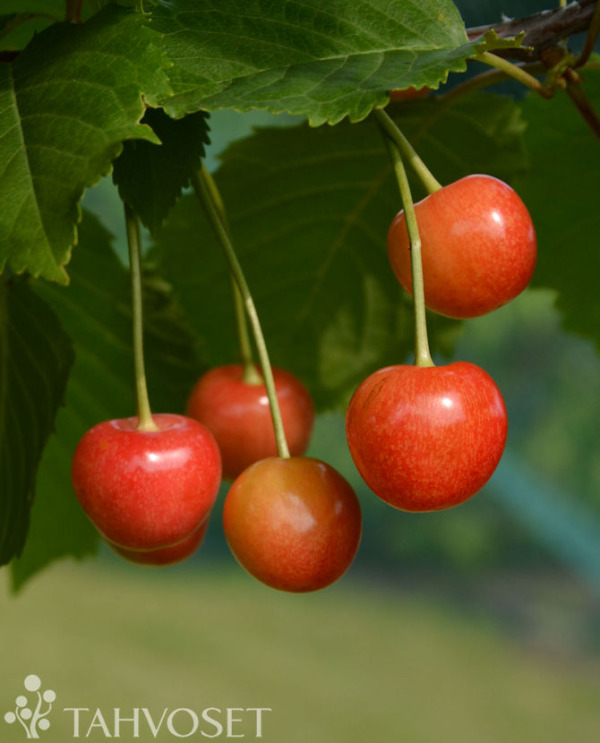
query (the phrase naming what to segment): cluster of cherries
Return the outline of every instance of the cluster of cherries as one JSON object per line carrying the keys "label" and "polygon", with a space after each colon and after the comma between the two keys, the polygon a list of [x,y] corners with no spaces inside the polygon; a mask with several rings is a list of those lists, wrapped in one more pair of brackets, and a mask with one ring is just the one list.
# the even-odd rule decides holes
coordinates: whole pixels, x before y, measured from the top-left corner
{"label": "cluster of cherries", "polygon": [[[242,364],[217,367],[201,377],[189,396],[187,415],[157,414],[149,425],[140,425],[138,418],[111,420],[96,425],[84,435],[74,454],[71,473],[75,493],[91,521],[116,552],[133,562],[155,565],[171,564],[192,555],[204,538],[222,478],[232,481],[223,506],[224,532],[233,554],[247,571],[272,588],[296,592],[318,590],[337,580],[353,562],[361,536],[361,508],[353,489],[337,471],[320,460],[304,456],[313,427],[314,409],[308,391],[292,374],[276,368],[272,373],[290,456],[278,456],[270,405],[263,379],[248,379]],[[496,384],[484,370],[466,361],[440,366],[416,363],[382,368],[360,384],[348,406],[346,421],[347,442],[360,475],[375,494],[394,507],[408,511],[431,511],[455,506],[478,492],[490,477],[502,457],[507,435],[506,407]],[[517,194],[507,184],[486,175],[471,175],[436,191],[414,206],[420,236],[426,307],[454,319],[476,317],[496,309],[518,295],[528,285],[536,263],[536,240],[531,218]],[[411,250],[404,210],[395,217],[387,236],[390,264],[403,287],[411,293]]]}
{"label": "cluster of cherries", "polygon": [[156,430],[140,431],[137,417],[102,422],[88,431],[79,442],[72,461],[72,479],[75,492],[88,517],[115,551],[132,562],[150,565],[166,565],[186,559],[199,547],[205,534],[222,479],[233,480],[223,507],[224,532],[234,555],[251,574],[271,587],[294,592],[314,591],[333,583],[346,571],[355,556],[361,536],[361,508],[353,489],[337,471],[320,460],[304,456],[314,424],[314,407],[308,391],[296,377],[282,369],[273,369],[277,397],[291,457],[279,458],[265,384],[246,381],[241,363],[213,368],[200,378],[189,396],[187,415],[154,414]]}
{"label": "cluster of cherries", "polygon": [[[504,450],[507,434],[507,416],[504,402],[496,383],[483,369],[469,362],[458,361],[444,366],[424,365],[399,365],[380,369],[363,381],[352,397],[346,415],[346,432],[351,455],[363,479],[378,496],[394,507],[408,511],[440,510],[458,505],[479,491],[494,473]],[[531,217],[517,193],[504,182],[486,175],[470,175],[434,192],[414,206],[421,243],[425,306],[444,316],[463,319],[481,316],[501,307],[522,292],[532,278],[537,256],[536,236]],[[388,257],[401,286],[411,293],[411,250],[404,212],[400,212],[393,221],[388,234]]]}

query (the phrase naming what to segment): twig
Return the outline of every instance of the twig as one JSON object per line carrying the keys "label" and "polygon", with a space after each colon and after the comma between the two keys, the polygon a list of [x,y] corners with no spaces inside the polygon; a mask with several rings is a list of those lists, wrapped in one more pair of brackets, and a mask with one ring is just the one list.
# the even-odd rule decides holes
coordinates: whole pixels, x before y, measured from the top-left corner
{"label": "twig", "polygon": [[544,50],[577,33],[585,31],[590,27],[596,8],[596,0],[583,0],[579,2],[574,2],[565,7],[545,11],[522,18],[508,20],[494,24],[467,29],[467,33],[470,39],[476,39],[493,29],[502,38],[515,36],[520,32],[524,31],[523,47],[530,48],[508,49],[497,50],[493,52],[499,56],[512,58],[527,62],[537,61]]}
{"label": "twig", "polygon": [[575,67],[581,67],[585,65],[592,53],[599,35],[600,33],[600,3],[596,2],[595,11],[589,25],[588,32],[583,48],[575,64]]}

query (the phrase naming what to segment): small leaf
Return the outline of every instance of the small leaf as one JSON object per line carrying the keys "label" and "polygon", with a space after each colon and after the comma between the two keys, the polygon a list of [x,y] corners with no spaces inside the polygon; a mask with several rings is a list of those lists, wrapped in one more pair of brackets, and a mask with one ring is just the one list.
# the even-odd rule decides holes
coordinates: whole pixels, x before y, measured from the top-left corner
{"label": "small leaf", "polygon": [[55,416],[62,401],[69,370],[73,360],[71,344],[48,305],[34,294],[25,282],[8,280],[0,277],[0,564],[5,564],[21,552],[27,535],[30,509],[34,498],[36,472],[45,444],[53,429]]}
{"label": "small leaf", "polygon": [[190,178],[196,172],[205,153],[205,145],[209,143],[207,115],[202,111],[174,121],[161,109],[148,109],[141,122],[150,126],[160,140],[160,146],[140,139],[125,142],[123,152],[114,164],[113,179],[118,186],[121,198],[131,206],[151,233],[156,233],[184,188],[189,185]]}
{"label": "small leaf", "polygon": [[[44,282],[37,282],[36,293],[50,304],[73,339],[76,356],[66,393],[65,403],[56,420],[56,435],[51,437],[39,470],[36,501],[32,513],[30,534],[21,558],[12,563],[13,585],[18,588],[32,575],[53,560],[66,556],[83,557],[96,551],[98,535],[85,516],[73,493],[70,476],[70,462],[75,447],[86,430],[101,420],[135,415],[133,360],[131,346],[130,278],[110,248],[110,236],[91,215],[85,213],[80,230],[80,244],[71,264],[71,282],[68,288]],[[196,347],[179,312],[170,299],[167,286],[149,277],[144,295],[146,368],[151,402],[156,412],[182,412],[187,395],[200,370]]]}
{"label": "small leaf", "polygon": [[522,43],[525,36],[525,31],[520,32],[516,37],[500,37],[494,29],[490,29],[486,34],[475,41],[475,52],[479,54],[489,51],[493,51],[501,49],[508,49],[523,48]]}
{"label": "small leaf", "polygon": [[113,6],[108,8],[83,25],[59,23],[39,34],[11,65],[0,65],[0,254],[0,271],[8,263],[15,273],[27,272],[63,283],[68,279],[64,268],[76,239],[76,225],[80,218],[78,205],[84,191],[110,170],[111,162],[121,149],[123,140],[128,138],[157,139],[151,129],[138,123],[145,109],[142,93],[146,93],[151,104],[153,95],[167,90],[163,69],[166,63],[161,53],[151,45],[151,35],[133,14]]}

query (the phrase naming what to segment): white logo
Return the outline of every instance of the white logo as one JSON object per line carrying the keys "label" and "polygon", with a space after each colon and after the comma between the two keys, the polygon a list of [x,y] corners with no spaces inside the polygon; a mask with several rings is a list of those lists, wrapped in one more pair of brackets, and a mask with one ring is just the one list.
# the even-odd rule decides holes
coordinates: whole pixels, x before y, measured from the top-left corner
{"label": "white logo", "polygon": [[[250,728],[256,738],[263,738],[263,713],[273,712],[271,707],[207,707],[196,709],[186,707],[154,709],[143,707],[102,709],[95,707],[68,707],[53,709],[58,694],[52,689],[42,690],[42,681],[38,675],[32,674],[25,677],[23,685],[26,692],[15,697],[14,710],[4,713],[4,722],[9,725],[19,722],[24,731],[27,739],[39,739],[41,733],[47,731],[51,725],[49,715],[62,713],[72,719],[73,739],[88,738],[93,734],[111,739],[136,738],[157,739],[161,732],[176,738],[242,738],[253,734],[244,731]],[[143,728],[146,732],[141,736]]]}
{"label": "white logo", "polygon": [[24,681],[24,689],[32,694],[32,699],[24,694],[17,696],[15,702],[15,710],[5,713],[4,718],[5,722],[12,724],[18,721],[23,727],[29,739],[39,739],[39,731],[46,731],[50,726],[50,722],[47,718],[52,709],[52,704],[56,698],[55,692],[51,689],[41,692],[41,680],[35,673],[26,677]]}

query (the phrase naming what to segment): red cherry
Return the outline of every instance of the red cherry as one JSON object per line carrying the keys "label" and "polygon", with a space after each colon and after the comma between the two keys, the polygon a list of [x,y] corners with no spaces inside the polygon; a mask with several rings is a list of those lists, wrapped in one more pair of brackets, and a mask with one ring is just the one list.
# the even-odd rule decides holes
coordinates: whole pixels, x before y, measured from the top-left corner
{"label": "red cherry", "polygon": [[410,100],[427,96],[431,90],[429,87],[425,86],[418,88],[413,86],[403,89],[396,89],[389,92],[389,97],[391,101],[399,101]]}
{"label": "red cherry", "polygon": [[403,365],[388,367],[377,371],[362,382],[351,399],[346,415],[346,433],[351,454],[362,477],[374,493],[394,507],[408,511],[432,511],[458,505],[479,491],[492,475],[503,453],[507,434],[507,418],[503,399],[494,381],[483,369],[468,362],[455,362],[446,366],[422,367]]}
{"label": "red cherry", "polygon": [[152,417],[159,430],[150,432],[136,430],[137,418],[110,420],[96,425],[83,436],[74,453],[72,464],[72,480],[75,493],[87,515],[106,539],[127,549],[148,550],[175,545],[190,535],[207,518],[216,499],[221,478],[220,453],[211,433],[196,421],[179,415],[157,414]]}
{"label": "red cherry", "polygon": [[[422,245],[422,256],[426,306],[440,314],[456,318],[468,318],[483,315],[505,304],[524,290],[533,275],[537,253],[536,235],[530,215],[521,199],[512,188],[498,179],[485,175],[470,175],[435,192],[416,204],[415,209]],[[391,265],[399,281],[407,291],[412,292],[409,242],[404,215],[402,210],[392,222],[388,235],[388,254]]]}
{"label": "red cherry", "polygon": [[357,551],[361,534],[361,512],[358,500],[352,488],[336,470],[319,460],[305,457],[285,458],[269,458],[256,463],[243,472],[232,485],[225,500],[223,515],[224,531],[231,550],[242,566],[254,577],[273,588],[293,592],[306,592],[321,589],[333,583],[348,569]]}
{"label": "red cherry", "polygon": [[[243,368],[240,363],[214,368],[201,377],[193,389],[188,401],[187,413],[211,430],[221,450],[223,465],[223,478],[234,479],[251,464],[262,459],[277,455],[277,447],[265,384],[253,384],[243,381]],[[304,453],[308,445],[314,422],[314,407],[309,393],[297,378],[285,370],[274,368],[273,373],[283,424],[291,456],[298,456]]]}
{"label": "red cherry", "polygon": [[209,522],[208,517],[194,532],[176,545],[153,550],[130,550],[109,542],[108,543],[115,552],[128,561],[143,565],[154,566],[163,566],[178,563],[190,557],[199,548],[203,541],[206,534]]}

